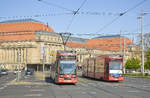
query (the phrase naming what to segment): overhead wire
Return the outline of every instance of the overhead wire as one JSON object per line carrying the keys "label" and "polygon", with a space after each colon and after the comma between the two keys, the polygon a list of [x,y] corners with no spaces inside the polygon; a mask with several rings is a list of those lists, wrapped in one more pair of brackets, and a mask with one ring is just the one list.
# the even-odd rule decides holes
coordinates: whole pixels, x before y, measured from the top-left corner
{"label": "overhead wire", "polygon": [[[52,5],[59,8],[69,11],[71,11],[71,13],[61,13],[47,14],[39,14],[31,16],[16,16],[4,17],[0,17],[0,19],[5,18],[21,18],[22,17],[27,18],[36,17],[51,16],[61,15],[68,14],[70,15],[73,14],[73,16],[68,26],[67,27],[66,31],[68,31],[68,30],[70,27],[74,19],[74,16],[77,14],[84,14],[82,13],[87,14],[93,14],[91,13],[83,12],[79,13],[79,11],[85,3],[87,0],[84,0],[79,8],[75,11],[72,10],[58,5],[53,3],[47,2],[43,0],[39,0],[37,1],[41,1],[46,4]],[[126,13],[132,10],[140,5],[146,1],[148,0],[144,0],[142,1],[131,8],[127,10],[123,13],[120,13],[119,16],[112,20],[111,22],[103,26],[104,27],[100,29],[100,31],[104,29],[108,26],[112,24],[117,20],[118,20],[118,17],[119,19],[121,15],[122,16]],[[86,35],[91,35],[89,36],[93,35],[97,35],[95,34],[83,34]],[[111,15],[110,13],[109,15]],[[97,31],[96,33],[98,33]]]}
{"label": "overhead wire", "polygon": [[94,33],[98,33],[106,28],[112,24],[119,19],[119,18],[127,13],[132,10],[136,8],[142,4],[146,1],[148,0],[142,0],[142,1],[130,8],[125,11],[126,12],[120,13],[121,14],[114,19],[105,25],[96,32]]}
{"label": "overhead wire", "polygon": [[[131,30],[129,31],[133,32],[138,32],[136,33],[140,32],[140,28]],[[149,27],[150,25],[150,24],[145,24],[144,27],[145,28]]]}
{"label": "overhead wire", "polygon": [[[115,35],[119,35],[119,33],[114,33],[116,34],[112,33],[114,34],[102,34],[94,33],[96,34],[88,33],[72,33],[72,35],[81,36],[79,37],[84,36],[108,36]],[[142,34],[138,32],[139,30],[140,29],[137,29],[133,30],[131,32],[129,31],[124,31],[126,32],[130,32],[128,33],[124,33],[121,35],[126,35],[124,36],[129,35],[138,35]],[[145,24],[144,27],[145,28],[149,26],[150,26],[150,24]],[[149,33],[150,33],[150,32],[146,32]],[[133,32],[134,32],[134,33],[133,34]]]}
{"label": "overhead wire", "polygon": [[73,16],[70,21],[65,31],[67,32],[72,24],[75,16],[83,6],[86,2],[88,0],[84,0],[80,6],[76,11],[69,9],[65,7],[63,7],[59,5],[53,3],[47,2],[43,0],[37,0],[45,4],[54,6],[65,10],[68,11],[72,12]]}
{"label": "overhead wire", "polygon": [[96,32],[94,33],[98,33],[107,27],[112,24],[121,17],[119,16],[115,18],[110,22],[105,25]]}
{"label": "overhead wire", "polygon": [[150,26],[150,24],[146,24],[146,25],[143,26],[146,27]]}
{"label": "overhead wire", "polygon": [[73,10],[71,9],[69,9],[65,7],[59,5],[49,2],[48,2],[44,0],[37,0],[45,4],[53,6],[58,8],[63,9],[67,11],[73,12]]}
{"label": "overhead wire", "polygon": [[73,11],[73,15],[70,22],[69,23],[65,31],[67,32],[72,24],[75,17],[75,16],[84,5],[85,4],[87,0],[84,0],[80,6],[76,11]]}
{"label": "overhead wire", "polygon": [[136,8],[148,0],[142,0],[142,1],[138,3],[132,7],[128,9],[124,12],[124,14]]}
{"label": "overhead wire", "polygon": [[65,47],[65,44],[66,46],[67,41],[72,34],[73,33],[69,33],[67,32],[72,24],[75,17],[75,16],[83,6],[87,0],[84,0],[80,7],[75,11],[73,11],[73,15],[70,22],[69,23],[65,31],[65,33],[59,33],[62,39],[62,40],[66,39],[64,38],[66,34],[67,35],[68,35],[66,40],[64,44],[64,40],[63,42]]}
{"label": "overhead wire", "polygon": [[84,11],[76,13],[78,14],[85,15],[90,15],[103,16],[107,16],[105,15],[110,16],[119,16],[121,14],[119,13],[106,12],[96,12],[86,11],[82,12]]}
{"label": "overhead wire", "polygon": [[[102,35],[100,34],[93,34],[95,35],[87,33],[85,34],[86,33],[82,34],[84,33],[79,33],[77,34],[73,33],[74,35],[83,36],[93,36],[91,35],[96,36]],[[123,33],[125,34],[121,34],[123,35],[137,35],[141,33]],[[116,33],[114,34],[106,34],[102,36],[107,36],[120,35],[120,34]]]}
{"label": "overhead wire", "polygon": [[74,12],[74,15],[79,12],[79,11],[83,6],[86,2],[88,0],[84,0],[81,5],[77,10],[75,14]]}
{"label": "overhead wire", "polygon": [[[68,15],[73,15],[73,12],[66,12],[62,13],[42,13],[33,15],[29,15],[15,16],[0,16],[0,19],[12,19],[25,18],[39,17],[55,16]],[[108,16],[116,16],[117,15],[118,17],[119,13],[114,13],[110,12],[112,13],[108,12],[95,12],[83,11],[85,12],[81,11],[83,12],[78,12],[75,14],[82,15],[90,15],[103,16],[107,15]]]}
{"label": "overhead wire", "polygon": [[0,19],[16,19],[25,18],[29,18],[36,17],[34,18],[39,17],[43,17],[52,16],[56,16],[67,15],[71,15],[73,13],[49,13],[47,14],[38,14],[26,16],[12,16],[4,17],[6,16],[2,17],[1,15]]}

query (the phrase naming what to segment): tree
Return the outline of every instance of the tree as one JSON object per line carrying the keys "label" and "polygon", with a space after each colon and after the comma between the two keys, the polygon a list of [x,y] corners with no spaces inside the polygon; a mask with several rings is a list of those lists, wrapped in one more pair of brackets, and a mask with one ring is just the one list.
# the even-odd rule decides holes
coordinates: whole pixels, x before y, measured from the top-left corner
{"label": "tree", "polygon": [[145,62],[144,69],[149,69],[150,71],[150,62]]}
{"label": "tree", "polygon": [[128,69],[132,69],[136,70],[136,69],[140,68],[140,60],[137,58],[131,58],[127,60],[125,64],[125,68]]}
{"label": "tree", "polygon": [[147,59],[144,66],[145,68],[146,69],[150,69],[150,49],[149,49],[146,54],[146,59]]}

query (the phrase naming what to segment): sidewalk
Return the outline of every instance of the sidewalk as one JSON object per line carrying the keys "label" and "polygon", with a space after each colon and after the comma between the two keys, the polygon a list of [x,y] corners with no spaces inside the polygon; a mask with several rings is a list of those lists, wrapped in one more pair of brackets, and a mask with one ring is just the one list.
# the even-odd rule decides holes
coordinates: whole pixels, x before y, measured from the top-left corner
{"label": "sidewalk", "polygon": [[46,73],[40,72],[34,72],[34,74],[32,75],[27,75],[23,76],[23,77],[20,81],[16,81],[16,79],[8,83],[8,85],[44,85],[48,83],[46,79],[47,79],[48,76],[49,78],[49,72],[44,72]]}

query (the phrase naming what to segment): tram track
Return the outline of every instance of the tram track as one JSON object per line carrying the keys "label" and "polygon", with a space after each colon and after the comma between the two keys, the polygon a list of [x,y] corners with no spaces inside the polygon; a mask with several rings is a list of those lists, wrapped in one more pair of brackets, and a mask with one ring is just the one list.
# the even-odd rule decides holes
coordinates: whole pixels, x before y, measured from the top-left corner
{"label": "tram track", "polygon": [[[98,98],[100,97],[95,94],[92,94],[92,93],[85,90],[84,91],[85,93],[93,98]],[[80,83],[79,83],[75,86],[84,87],[85,89],[86,86],[84,84],[84,86]],[[90,90],[93,91],[93,90],[94,89]],[[95,91],[94,90],[94,92],[95,92]]]}
{"label": "tram track", "polygon": [[[68,97],[73,98],[73,96],[71,94],[70,95],[68,91],[64,90],[63,90],[67,96],[70,96]],[[60,88],[64,88],[64,86],[63,85],[59,85]],[[74,86],[76,86],[75,84]]]}
{"label": "tram track", "polygon": [[53,97],[53,98],[57,98],[55,93],[53,89],[51,87],[50,91]]}
{"label": "tram track", "polygon": [[[98,87],[98,84],[97,86],[93,86],[92,84],[87,83],[88,88],[89,87],[91,87],[92,91],[93,89],[92,88],[102,91],[107,95],[111,95],[109,96],[113,95],[114,96],[118,96],[120,98],[125,98],[125,97],[118,94],[112,92],[108,90]],[[100,97],[95,97],[94,95],[94,98],[98,98]],[[79,83],[83,83],[85,82],[81,82]]]}
{"label": "tram track", "polygon": [[125,87],[132,89],[132,88],[136,90],[132,90],[135,91],[139,91],[144,92],[142,91],[147,92],[149,92],[150,90],[145,89],[133,86],[133,85],[128,84],[121,82],[122,83],[118,82],[120,83],[103,81],[98,82],[98,80],[90,79],[88,78],[78,77],[82,79],[81,80],[79,79],[78,78],[79,82],[79,83],[84,84],[80,86],[85,86],[85,83],[87,87],[90,87],[104,92],[104,93],[113,95],[120,98],[127,98],[124,96],[128,96],[129,95],[122,96],[121,94],[117,93],[115,93],[111,91],[108,89],[104,89],[103,87],[105,86],[119,88],[117,87],[121,88],[124,87],[122,88],[127,88]]}
{"label": "tram track", "polygon": [[[92,94],[91,92],[88,92],[88,91],[84,91],[89,96],[93,98],[99,98],[98,96],[95,95],[95,94]],[[69,94],[69,91],[64,90],[64,91],[69,96],[69,98],[73,98],[73,96],[71,94]],[[81,85],[80,84],[76,84],[76,85],[71,85],[75,87],[81,87]],[[64,88],[64,85],[59,85],[60,88]],[[84,87],[82,86],[82,87]],[[80,86],[79,85],[80,85]]]}
{"label": "tram track", "polygon": [[[111,95],[118,96],[119,98],[126,98],[124,96],[121,96],[122,95],[117,94],[105,89],[104,89],[102,87],[99,87],[99,85],[97,85],[97,82],[95,82],[91,80],[88,80],[87,78],[86,82],[83,82],[83,80],[78,82],[80,82],[80,86],[83,86],[84,87],[85,85],[84,86],[82,84],[85,84],[86,83],[86,85],[89,87],[90,86],[90,87],[95,89],[96,88],[97,90],[100,90],[106,93],[105,93],[110,95],[111,94]],[[109,85],[107,83],[102,83],[102,85],[105,85],[106,84],[108,87]],[[98,97],[94,97],[94,98],[98,98]],[[94,84],[95,86],[91,85]],[[83,83],[81,84],[81,83]],[[81,77],[80,77],[81,78]]]}
{"label": "tram track", "polygon": [[[114,87],[124,87],[133,88],[137,90],[148,92],[150,92],[150,90],[137,87],[130,84],[129,84],[122,82],[110,82],[104,81],[100,81],[101,86],[102,85]],[[85,81],[90,83],[97,84],[97,82],[98,80],[87,78],[85,78],[80,76],[78,77],[82,79],[82,83],[84,78],[85,80]],[[110,83],[111,83],[111,84],[110,85]],[[98,84],[98,86],[99,86],[99,85]]]}
{"label": "tram track", "polygon": [[[124,96],[131,96],[133,95],[121,95],[120,93],[116,93],[112,91],[108,90],[110,89],[105,89],[105,87],[110,87],[114,88],[112,87],[117,88],[126,87],[135,89],[136,90],[145,91],[149,92],[146,90],[141,89],[143,88],[138,88],[128,85],[130,84],[124,84],[123,82],[119,83],[121,82],[117,83],[119,82],[108,82],[102,81],[98,82],[98,80],[91,79],[80,77],[78,79],[78,83],[75,85],[65,85],[67,84],[63,85],[64,84],[60,85],[56,85],[59,87],[64,89],[68,89],[66,87],[70,86],[69,87],[69,88],[78,87],[84,91],[82,93],[93,98],[99,98],[99,95],[96,95],[100,92],[99,91],[105,92],[102,94],[105,94],[109,96],[113,96],[117,98],[127,98]],[[63,91],[65,96],[69,96],[66,98],[73,98],[73,96],[70,92],[69,90],[61,90]],[[56,98],[55,94],[53,94],[54,96],[54,98]]]}

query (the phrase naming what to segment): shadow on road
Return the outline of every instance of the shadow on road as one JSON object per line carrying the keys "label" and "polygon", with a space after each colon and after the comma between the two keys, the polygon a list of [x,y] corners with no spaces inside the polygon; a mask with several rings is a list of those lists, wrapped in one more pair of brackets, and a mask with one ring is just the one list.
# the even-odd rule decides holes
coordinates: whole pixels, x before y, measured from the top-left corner
{"label": "shadow on road", "polygon": [[102,79],[98,79],[87,77],[79,75],[78,76],[79,78],[88,80],[97,81],[108,83],[122,83],[122,81],[107,81]]}
{"label": "shadow on road", "polygon": [[45,82],[50,83],[54,83],[54,82],[51,78],[47,76],[46,78],[45,76]]}
{"label": "shadow on road", "polygon": [[49,77],[45,77],[45,82],[48,83],[52,83],[56,85],[62,86],[69,85],[76,85],[73,83],[56,83]]}

